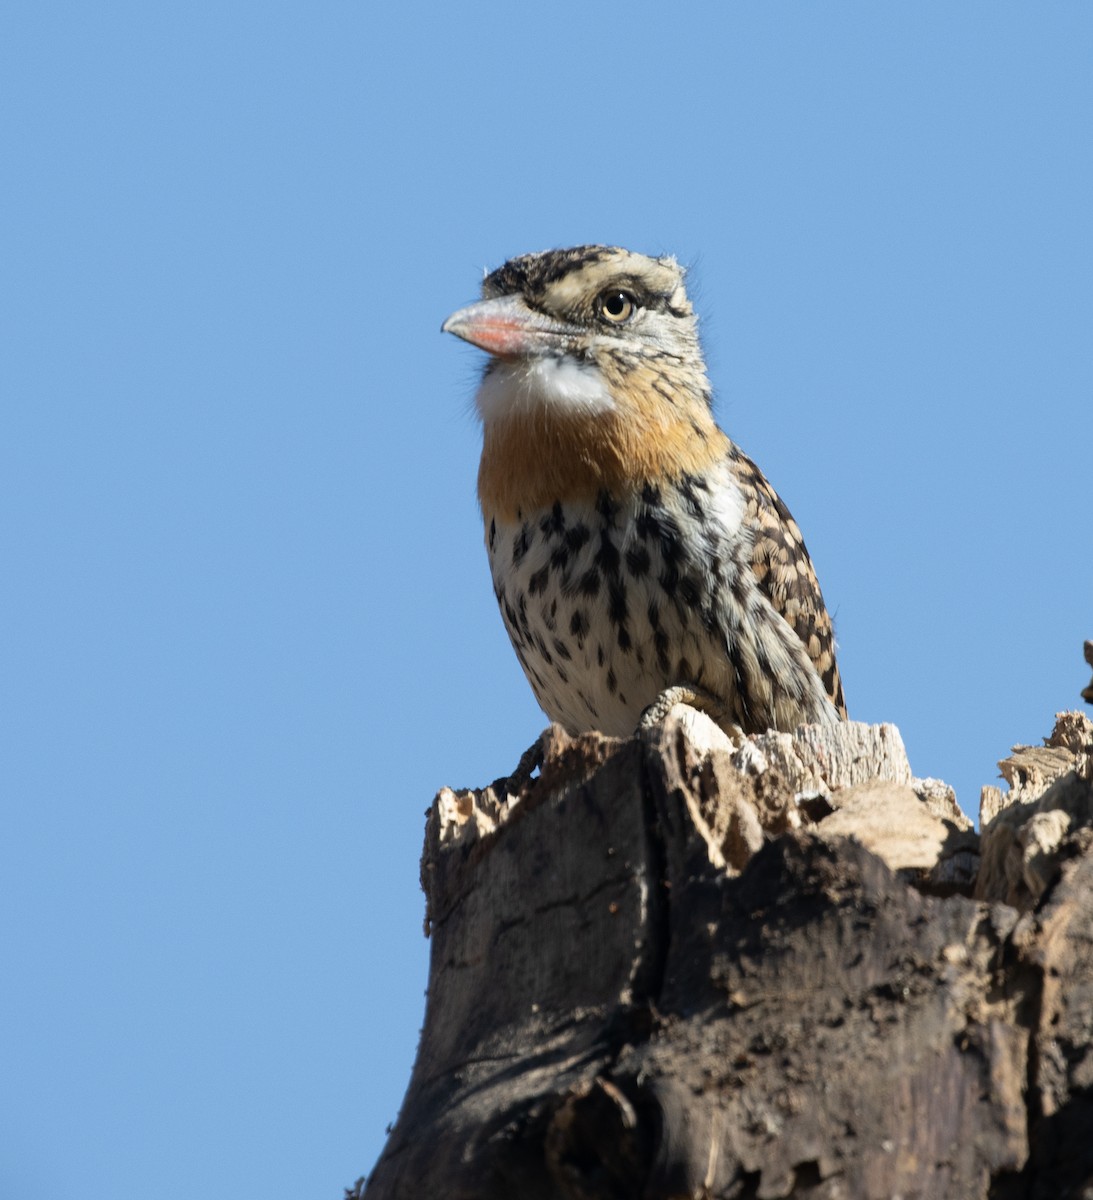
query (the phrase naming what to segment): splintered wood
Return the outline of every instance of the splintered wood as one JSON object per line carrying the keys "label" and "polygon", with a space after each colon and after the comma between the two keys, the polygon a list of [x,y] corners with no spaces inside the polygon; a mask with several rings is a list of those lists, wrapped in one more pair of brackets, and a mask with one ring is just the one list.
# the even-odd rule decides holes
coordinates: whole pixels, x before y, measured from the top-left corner
{"label": "splintered wood", "polygon": [[896,727],[843,724],[730,741],[706,716],[678,708],[663,723],[626,740],[549,733],[540,777],[439,795],[429,818],[422,868],[432,945],[428,1006],[418,1056],[402,1112],[369,1182],[350,1190],[353,1197],[554,1200],[919,1196],[1078,1195],[1093,1177],[1093,738],[1093,723],[1079,713],[1062,714],[1043,748],[1020,748],[1001,766],[1010,792],[985,791],[982,834],[976,835],[943,782],[913,776]]}

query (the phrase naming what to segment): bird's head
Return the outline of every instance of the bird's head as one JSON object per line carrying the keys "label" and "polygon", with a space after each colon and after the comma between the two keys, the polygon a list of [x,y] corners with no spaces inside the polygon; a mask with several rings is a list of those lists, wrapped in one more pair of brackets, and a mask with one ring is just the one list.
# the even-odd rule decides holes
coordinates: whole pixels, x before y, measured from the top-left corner
{"label": "bird's head", "polygon": [[652,480],[700,472],[723,456],[728,441],[714,423],[694,312],[685,292],[682,270],[673,258],[652,258],[615,247],[587,246],[519,256],[484,278],[482,300],[450,315],[443,328],[491,354],[475,403],[485,429],[478,490],[483,511],[509,520],[562,499],[592,501],[603,491],[622,494]]}
{"label": "bird's head", "polygon": [[483,422],[550,411],[559,416],[587,417],[602,413],[649,417],[661,405],[709,404],[709,389],[698,339],[696,318],[685,291],[683,270],[672,257],[653,258],[616,247],[586,246],[518,256],[484,278],[481,300],[453,313],[441,327],[492,355],[476,403]]}

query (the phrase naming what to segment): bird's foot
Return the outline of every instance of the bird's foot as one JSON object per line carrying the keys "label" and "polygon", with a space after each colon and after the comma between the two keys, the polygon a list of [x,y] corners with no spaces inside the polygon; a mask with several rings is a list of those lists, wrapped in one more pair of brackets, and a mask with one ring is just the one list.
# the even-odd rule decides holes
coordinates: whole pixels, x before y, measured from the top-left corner
{"label": "bird's foot", "polygon": [[735,721],[729,707],[720,699],[705,689],[693,684],[671,686],[662,691],[657,697],[643,712],[639,720],[638,731],[646,730],[661,722],[675,705],[682,704],[707,714],[736,744],[742,744],[746,737],[745,733]]}
{"label": "bird's foot", "polygon": [[502,781],[510,795],[518,795],[531,781],[535,771],[543,765],[545,754],[544,736],[541,734],[521,756],[518,764],[507,780]]}

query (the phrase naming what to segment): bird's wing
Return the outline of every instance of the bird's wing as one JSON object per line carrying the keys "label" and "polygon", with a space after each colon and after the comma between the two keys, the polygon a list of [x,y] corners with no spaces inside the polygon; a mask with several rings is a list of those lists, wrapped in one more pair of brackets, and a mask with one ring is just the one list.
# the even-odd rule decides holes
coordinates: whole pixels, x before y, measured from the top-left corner
{"label": "bird's wing", "polygon": [[847,717],[842,684],[836,660],[832,622],[824,603],[818,580],[798,526],[784,503],[759,469],[749,458],[733,446],[730,456],[730,467],[741,488],[746,502],[745,522],[755,530],[751,566],[758,584],[775,609],[797,633],[820,677],[829,697],[841,716]]}

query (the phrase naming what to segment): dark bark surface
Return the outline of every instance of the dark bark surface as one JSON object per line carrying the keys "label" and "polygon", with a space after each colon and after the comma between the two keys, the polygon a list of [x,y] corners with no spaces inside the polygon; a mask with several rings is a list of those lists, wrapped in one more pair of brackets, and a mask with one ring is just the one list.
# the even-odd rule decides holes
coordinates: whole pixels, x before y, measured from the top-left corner
{"label": "dark bark surface", "polygon": [[[950,883],[942,889],[921,862],[906,868],[843,836],[825,836],[823,817],[839,808],[839,780],[825,778],[826,798],[799,794],[781,766],[751,773],[724,751],[695,740],[694,726],[670,717],[666,725],[628,741],[554,736],[542,774],[515,801],[500,784],[479,793],[441,792],[429,822],[423,867],[433,952],[425,1027],[402,1112],[370,1180],[349,1192],[373,1200],[548,1200],[696,1197],[1093,1197],[1093,858],[1079,811],[1037,901],[1021,909]],[[937,857],[974,858],[967,831],[934,816]],[[876,769],[905,805],[908,785],[887,757]]]}

